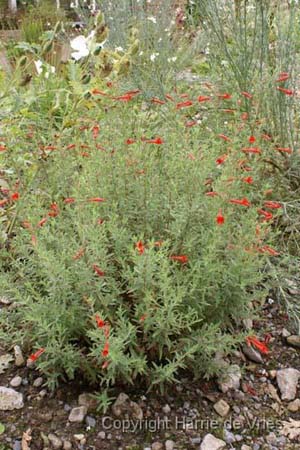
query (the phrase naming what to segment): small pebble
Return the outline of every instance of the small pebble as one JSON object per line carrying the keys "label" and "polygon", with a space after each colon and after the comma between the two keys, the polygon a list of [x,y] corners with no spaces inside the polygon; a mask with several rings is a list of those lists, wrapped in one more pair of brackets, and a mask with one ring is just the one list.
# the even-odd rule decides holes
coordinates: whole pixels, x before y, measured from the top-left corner
{"label": "small pebble", "polygon": [[48,436],[49,441],[54,449],[61,449],[63,445],[62,441],[59,437],[52,433],[51,432]]}
{"label": "small pebble", "polygon": [[63,446],[63,450],[72,450],[72,443],[68,441],[64,441]]}
{"label": "small pebble", "polygon": [[14,347],[15,365],[19,367],[24,365],[25,363],[25,359],[24,359],[22,351],[20,346],[17,345],[15,346]]}
{"label": "small pebble", "polygon": [[171,440],[167,440],[165,443],[165,450],[174,450],[175,446],[175,442]]}
{"label": "small pebble", "polygon": [[101,439],[104,440],[106,437],[106,433],[104,431],[100,431],[97,436]]}
{"label": "small pebble", "polygon": [[165,414],[169,414],[171,411],[171,409],[169,405],[167,403],[162,409]]}
{"label": "small pebble", "polygon": [[43,383],[43,378],[41,377],[39,377],[35,379],[33,383],[33,387],[37,387],[35,388],[41,387],[41,386]]}
{"label": "small pebble", "polygon": [[22,377],[19,376],[15,376],[10,382],[10,386],[11,386],[15,388],[19,387],[22,383]]}
{"label": "small pebble", "polygon": [[85,421],[88,427],[93,428],[96,426],[96,422],[95,418],[94,418],[90,416],[86,416]]}

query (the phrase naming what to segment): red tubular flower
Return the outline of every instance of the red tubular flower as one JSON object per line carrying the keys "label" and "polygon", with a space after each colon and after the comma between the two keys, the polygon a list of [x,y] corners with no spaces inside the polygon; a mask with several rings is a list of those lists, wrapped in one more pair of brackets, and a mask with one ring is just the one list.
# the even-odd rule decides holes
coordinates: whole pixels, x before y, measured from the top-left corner
{"label": "red tubular flower", "polygon": [[71,198],[65,198],[64,201],[65,204],[70,204],[75,202],[75,199],[70,197]]}
{"label": "red tubular flower", "polygon": [[205,195],[209,197],[214,197],[220,195],[218,193],[214,191],[209,191],[211,192],[206,192]]}
{"label": "red tubular flower", "polygon": [[96,274],[100,277],[103,277],[105,274],[105,272],[100,269],[96,264],[93,264],[93,269]]}
{"label": "red tubular flower", "polygon": [[37,225],[38,227],[42,227],[47,221],[47,218],[44,218],[40,220]]}
{"label": "red tubular flower", "polygon": [[258,251],[261,253],[267,253],[271,255],[272,256],[277,256],[281,254],[274,249],[267,245],[264,246],[259,248],[258,247]]}
{"label": "red tubular flower", "polygon": [[144,142],[151,144],[159,145],[163,144],[163,142],[162,138],[158,137],[154,139],[146,139]]}
{"label": "red tubular flower", "polygon": [[96,88],[92,89],[91,93],[94,95],[98,95],[107,96],[108,94],[103,91],[100,90]]}
{"label": "red tubular flower", "polygon": [[93,126],[92,130],[93,138],[96,139],[98,137],[100,129],[100,126],[98,125],[94,125],[96,126]]}
{"label": "red tubular flower", "polygon": [[197,125],[198,122],[194,120],[193,121],[189,121],[185,123],[185,127],[190,128],[196,125]]}
{"label": "red tubular flower", "polygon": [[218,96],[217,94],[218,98],[223,99],[231,99],[232,95],[228,93],[223,93],[225,94],[218,94]]}
{"label": "red tubular flower", "polygon": [[6,204],[8,203],[8,199],[2,199],[4,200],[0,200],[0,207],[2,207]]}
{"label": "red tubular flower", "polygon": [[251,136],[250,136],[248,140],[250,142],[248,143],[253,143],[257,140],[256,139],[253,135]]}
{"label": "red tubular flower", "polygon": [[188,262],[188,257],[185,255],[179,255],[177,256],[170,256],[170,260],[171,258],[172,260],[180,262],[182,264],[184,264]]}
{"label": "red tubular flower", "polygon": [[141,316],[140,321],[141,322],[145,321],[145,320],[147,316],[146,314],[145,314]]}
{"label": "red tubular flower", "polygon": [[258,212],[260,215],[264,216],[264,219],[262,220],[267,221],[272,220],[273,216],[273,214],[269,212],[262,209],[259,209]]}
{"label": "red tubular flower", "polygon": [[57,203],[53,202],[50,206],[50,211],[48,212],[48,216],[51,217],[56,217],[59,213],[59,209]]}
{"label": "red tubular flower", "polygon": [[109,343],[107,340],[104,345],[104,347],[102,351],[102,357],[106,358],[109,354]]}
{"label": "red tubular flower", "polygon": [[248,148],[244,148],[242,151],[245,153],[257,154],[261,154],[261,150],[257,147],[246,147]]}
{"label": "red tubular flower", "polygon": [[105,322],[102,320],[98,314],[97,315],[96,313],[95,318],[97,325],[98,328],[103,328],[105,326]]}
{"label": "red tubular flower", "polygon": [[126,140],[126,144],[129,145],[133,144],[137,141],[131,138],[129,138]]}
{"label": "red tubular flower", "polygon": [[166,102],[158,98],[155,97],[151,99],[151,101],[152,103],[162,105],[166,103]]}
{"label": "red tubular flower", "polygon": [[231,142],[231,139],[225,135],[223,134],[218,134],[218,138],[219,137],[225,141],[229,142],[230,140]]}
{"label": "red tubular flower", "polygon": [[272,209],[278,209],[282,207],[282,206],[279,202],[271,201],[265,201],[264,203],[265,207]]}
{"label": "red tubular flower", "polygon": [[164,242],[161,240],[154,242],[154,246],[157,247],[161,247],[162,246]]}
{"label": "red tubular flower", "polygon": [[184,102],[177,103],[176,108],[176,109],[180,109],[192,106],[193,105],[193,101],[189,100],[188,100]]}
{"label": "red tubular flower", "polygon": [[267,141],[271,141],[272,140],[271,136],[270,136],[266,134],[263,134],[262,133],[261,138]]}
{"label": "red tubular flower", "polygon": [[249,176],[244,178],[243,177],[242,181],[248,184],[253,184],[253,177]]}
{"label": "red tubular flower", "polygon": [[197,159],[196,158],[192,153],[188,153],[187,157],[191,160],[193,161]]}
{"label": "red tubular flower", "polygon": [[138,241],[135,246],[138,251],[138,252],[141,256],[144,252],[145,250],[145,248],[143,244],[142,241]]}
{"label": "red tubular flower", "polygon": [[281,72],[283,73],[280,73],[278,79],[277,78],[276,82],[281,82],[285,81],[289,79],[289,73],[285,72]]}
{"label": "red tubular flower", "polygon": [[72,258],[73,260],[77,260],[81,258],[84,255],[85,251],[84,247],[83,247],[81,248],[80,248]]}
{"label": "red tubular flower", "polygon": [[134,96],[134,95],[129,94],[125,94],[117,97],[114,97],[114,100],[125,102],[129,102]]}
{"label": "red tubular flower", "polygon": [[282,147],[276,147],[273,149],[283,153],[292,154],[293,152],[294,151],[290,148]]}
{"label": "red tubular flower", "polygon": [[223,225],[225,221],[225,219],[222,213],[221,209],[219,209],[219,211],[216,217],[216,221],[218,225]]}
{"label": "red tubular flower", "polygon": [[96,197],[91,197],[93,198],[89,198],[88,201],[91,202],[97,203],[104,202],[105,200],[104,198]]}
{"label": "red tubular flower", "polygon": [[169,94],[166,94],[165,97],[167,100],[174,101],[173,97]]}
{"label": "red tubular flower", "polygon": [[229,155],[225,154],[216,159],[216,163],[219,165],[223,164],[228,157],[228,156]]}
{"label": "red tubular flower", "polygon": [[35,362],[45,351],[45,348],[41,348],[34,353],[29,356],[28,360],[33,361],[31,362]]}
{"label": "red tubular flower", "polygon": [[264,342],[259,341],[255,336],[250,336],[246,338],[246,341],[249,346],[253,345],[260,353],[264,354],[268,354],[270,351]]}
{"label": "red tubular flower", "polygon": [[253,96],[249,93],[245,91],[243,91],[242,90],[241,95],[248,99],[251,99]]}
{"label": "red tubular flower", "polygon": [[0,145],[0,152],[3,152],[7,150],[6,146],[4,145]]}
{"label": "red tubular flower", "polygon": [[108,339],[110,334],[110,327],[109,323],[105,323],[104,330],[103,330],[105,338]]}
{"label": "red tubular flower", "polygon": [[251,206],[251,203],[245,198],[241,199],[233,199],[229,200],[230,203],[235,204],[241,205],[247,207]]}
{"label": "red tubular flower", "polygon": [[70,144],[65,148],[68,150],[76,148],[76,144]]}
{"label": "red tubular flower", "polygon": [[203,103],[201,102],[206,102],[211,100],[211,97],[209,96],[201,96],[201,94],[198,98],[198,102]]}
{"label": "red tubular flower", "polygon": [[277,86],[276,89],[281,92],[288,96],[292,96],[294,95],[294,91],[289,89],[283,88],[279,86]]}
{"label": "red tubular flower", "polygon": [[37,243],[37,239],[35,235],[32,235],[31,240],[33,246],[36,247]]}
{"label": "red tubular flower", "polygon": [[10,195],[12,196],[10,197],[12,201],[16,201],[18,200],[20,196],[18,192],[16,192]]}
{"label": "red tubular flower", "polygon": [[234,109],[222,109],[223,112],[231,114],[234,114],[236,110]]}

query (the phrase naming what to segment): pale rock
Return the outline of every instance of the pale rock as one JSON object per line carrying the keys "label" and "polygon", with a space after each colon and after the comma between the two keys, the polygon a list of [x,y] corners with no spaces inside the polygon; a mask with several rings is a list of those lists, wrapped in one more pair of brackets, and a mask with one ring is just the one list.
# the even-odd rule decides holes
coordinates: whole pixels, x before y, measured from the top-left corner
{"label": "pale rock", "polygon": [[297,399],[293,401],[288,404],[287,409],[291,412],[298,412],[300,409],[300,399]]}
{"label": "pale rock", "polygon": [[18,376],[15,376],[10,382],[10,386],[14,388],[15,388],[19,387],[22,383],[22,377]]}
{"label": "pale rock", "polygon": [[131,417],[136,420],[142,420],[143,418],[143,412],[140,406],[135,402],[131,401],[127,394],[123,393],[120,393],[114,404],[112,406],[112,410],[113,414],[117,417],[119,417],[127,415]]}
{"label": "pale rock", "polygon": [[167,440],[165,443],[165,450],[174,450],[175,446],[175,442],[171,440]]}
{"label": "pale rock", "polygon": [[223,393],[227,393],[230,389],[237,390],[239,389],[240,385],[241,377],[242,379],[240,367],[237,365],[231,365],[226,369],[226,373],[222,374],[218,379],[218,384],[220,389]]}
{"label": "pale rock", "polygon": [[7,388],[2,386],[0,388],[0,410],[9,410],[20,409],[24,406],[23,399],[23,395],[20,393],[11,388]]}
{"label": "pale rock", "polygon": [[288,344],[294,347],[300,348],[300,335],[291,335],[289,336],[288,336],[286,340]]}
{"label": "pale rock", "polygon": [[225,400],[221,399],[216,403],[213,405],[214,409],[217,413],[218,414],[222,417],[224,417],[228,414],[230,410],[230,406],[229,405]]}
{"label": "pale rock", "polygon": [[41,387],[41,386],[43,383],[43,378],[41,377],[39,377],[35,379],[33,383],[33,387],[37,387],[35,388]]}
{"label": "pale rock", "polygon": [[4,373],[9,367],[10,363],[13,359],[13,357],[9,354],[5,354],[1,356],[0,357],[0,374]]}
{"label": "pale rock", "polygon": [[72,450],[72,443],[69,441],[64,441],[63,446],[63,450]]}
{"label": "pale rock", "polygon": [[96,409],[98,405],[98,401],[97,400],[92,394],[88,393],[81,393],[78,398],[78,402],[79,406],[85,406],[89,412],[90,411]]}
{"label": "pale rock", "polygon": [[286,338],[290,336],[292,334],[285,328],[284,327],[281,331],[281,333],[282,337]]}
{"label": "pale rock", "polygon": [[163,446],[164,447],[162,443],[158,442],[154,442],[151,447],[152,450],[163,450]]}
{"label": "pale rock", "polygon": [[221,450],[225,448],[226,447],[226,443],[224,441],[217,438],[211,434],[206,434],[200,446],[200,450]]}
{"label": "pale rock", "polygon": [[171,412],[171,409],[169,405],[167,403],[164,407],[163,405],[162,411],[165,412],[163,413],[167,415],[168,414]]}
{"label": "pale rock", "polygon": [[78,441],[82,441],[85,437],[85,435],[83,434],[74,434],[74,438]]}
{"label": "pale rock", "polygon": [[19,345],[17,345],[15,346],[14,347],[15,365],[18,367],[23,366],[25,364],[25,360],[21,349]]}
{"label": "pale rock", "polygon": [[253,347],[246,344],[244,344],[242,348],[242,350],[245,356],[250,360],[257,363],[262,364],[264,362],[260,353],[253,348]]}
{"label": "pale rock", "polygon": [[52,433],[50,433],[49,435],[48,433],[48,438],[51,444],[54,449],[61,449],[63,447],[63,443],[61,439],[59,437]]}
{"label": "pale rock", "polygon": [[293,368],[282,369],[277,371],[276,377],[278,386],[280,390],[282,400],[294,400],[296,396],[297,388],[298,381],[300,376],[300,372]]}
{"label": "pale rock", "polygon": [[87,409],[85,406],[82,406],[73,408],[72,409],[69,415],[68,420],[71,422],[76,422],[78,423],[83,422],[84,419],[87,413]]}

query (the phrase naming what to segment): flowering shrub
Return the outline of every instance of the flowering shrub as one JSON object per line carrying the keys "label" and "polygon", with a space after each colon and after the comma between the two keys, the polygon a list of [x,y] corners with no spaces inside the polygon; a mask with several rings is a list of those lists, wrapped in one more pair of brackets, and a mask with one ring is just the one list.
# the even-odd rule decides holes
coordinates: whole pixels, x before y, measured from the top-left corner
{"label": "flowering shrub", "polygon": [[[256,100],[247,93],[223,93],[208,85],[200,90],[177,88],[162,98],[152,98],[146,104],[139,89],[123,92],[118,85],[110,82],[105,85],[95,78],[90,81],[87,96],[76,81],[69,79],[67,101],[53,111],[58,94],[51,96],[56,78],[54,73],[48,80],[34,79],[23,104],[11,107],[18,126],[9,118],[1,152],[7,164],[6,181],[1,207],[8,219],[1,255],[1,292],[15,301],[15,308],[1,315],[3,338],[17,340],[21,335],[31,363],[36,363],[48,377],[50,386],[55,386],[62,377],[72,378],[80,373],[91,380],[109,384],[121,379],[130,383],[141,377],[151,386],[175,381],[182,369],[209,376],[219,370],[214,358],[217,351],[228,352],[243,338],[243,332],[229,333],[232,325],[251,315],[251,299],[259,300],[271,279],[264,271],[266,258],[276,258],[279,253],[273,246],[272,222],[281,210],[281,202],[270,192],[265,157],[271,154],[278,158],[290,152],[274,145],[241,107],[240,99],[248,96],[250,111]],[[44,101],[45,83],[49,84],[48,102]],[[40,102],[28,102],[32,91]]]}

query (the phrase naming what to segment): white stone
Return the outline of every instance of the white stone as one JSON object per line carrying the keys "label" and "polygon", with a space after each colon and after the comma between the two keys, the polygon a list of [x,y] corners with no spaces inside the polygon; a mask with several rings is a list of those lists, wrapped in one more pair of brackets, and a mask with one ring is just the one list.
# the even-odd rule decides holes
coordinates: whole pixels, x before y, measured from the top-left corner
{"label": "white stone", "polygon": [[229,412],[230,411],[230,407],[228,403],[222,399],[221,399],[213,405],[214,409],[221,417],[225,417]]}
{"label": "white stone", "polygon": [[300,376],[300,372],[293,368],[289,368],[283,369],[277,371],[276,377],[278,386],[280,390],[282,400],[294,400],[296,396],[297,388],[298,381]]}
{"label": "white stone", "polygon": [[165,443],[165,450],[174,450],[175,446],[175,442],[171,440],[167,440]]}
{"label": "white stone", "polygon": [[10,387],[11,385],[14,389],[15,388],[20,386],[22,382],[22,378],[19,376],[15,376],[10,382]]}
{"label": "white stone", "polygon": [[20,346],[17,345],[15,346],[14,347],[15,365],[19,367],[24,365],[25,364],[25,360],[23,356],[22,350],[21,350]]}
{"label": "white stone", "polygon": [[1,386],[0,389],[0,410],[9,410],[20,409],[24,406],[23,399],[23,395],[14,390],[15,389],[8,388]]}
{"label": "white stone", "polygon": [[71,410],[68,420],[71,422],[79,422],[77,423],[83,422],[84,419],[87,413],[87,408],[84,406],[79,406],[81,407],[76,407]]}
{"label": "white stone", "polygon": [[226,373],[222,374],[218,379],[218,383],[220,390],[224,393],[228,392],[231,389],[238,390],[240,386],[240,382],[242,377],[240,367],[237,365],[231,365],[226,369]]}
{"label": "white stone", "polygon": [[204,438],[200,446],[200,450],[221,450],[225,448],[226,447],[226,443],[224,441],[217,438],[211,434],[207,434]]}

